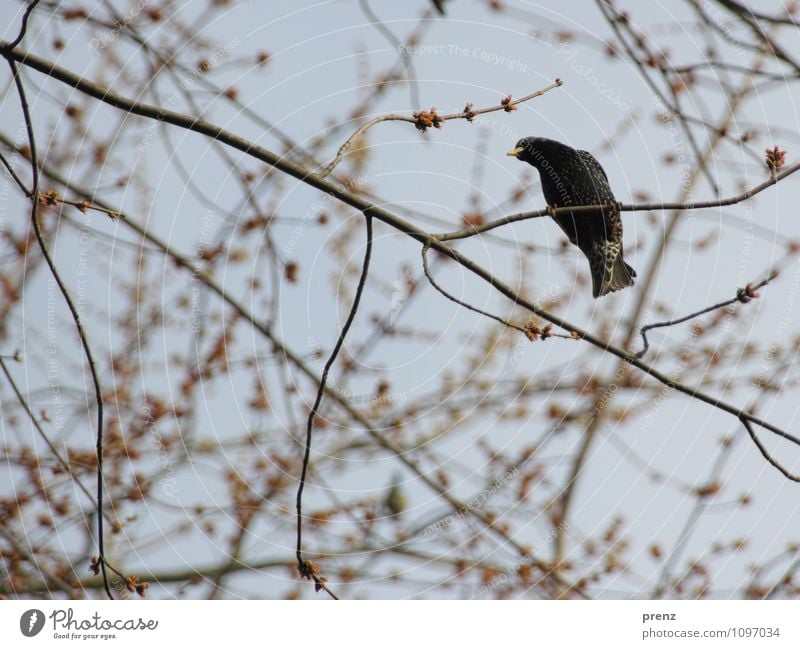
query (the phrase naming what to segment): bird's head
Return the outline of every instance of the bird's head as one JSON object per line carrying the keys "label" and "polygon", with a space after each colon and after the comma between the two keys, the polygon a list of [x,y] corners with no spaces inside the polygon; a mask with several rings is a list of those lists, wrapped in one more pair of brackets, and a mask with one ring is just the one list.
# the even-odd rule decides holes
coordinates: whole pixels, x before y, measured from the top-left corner
{"label": "bird's head", "polygon": [[565,150],[570,150],[570,148],[554,140],[540,137],[527,137],[518,141],[514,148],[505,155],[514,157],[531,165],[540,170],[543,165],[547,165],[550,160],[555,160],[562,156]]}

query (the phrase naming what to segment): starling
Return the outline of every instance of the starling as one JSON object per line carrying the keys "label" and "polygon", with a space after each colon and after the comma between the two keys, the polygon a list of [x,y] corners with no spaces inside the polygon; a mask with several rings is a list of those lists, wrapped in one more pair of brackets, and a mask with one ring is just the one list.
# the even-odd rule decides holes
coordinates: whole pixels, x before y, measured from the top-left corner
{"label": "starling", "polygon": [[[562,207],[586,205],[616,205],[616,200],[610,187],[607,176],[600,164],[589,152],[575,149],[550,139],[534,137],[521,139],[508,154],[530,164],[539,171],[544,197],[551,207]],[[589,260],[593,287],[593,297],[597,298],[632,285],[637,272],[623,260],[622,225],[619,209],[615,207],[606,207],[590,211],[557,213],[552,217],[567,236],[570,242],[578,247]]]}

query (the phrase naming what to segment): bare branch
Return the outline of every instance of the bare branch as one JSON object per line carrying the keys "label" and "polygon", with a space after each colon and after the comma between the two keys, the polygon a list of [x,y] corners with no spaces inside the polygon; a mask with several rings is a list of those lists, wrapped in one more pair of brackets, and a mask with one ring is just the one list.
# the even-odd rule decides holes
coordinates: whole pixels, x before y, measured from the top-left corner
{"label": "bare branch", "polygon": [[544,329],[540,329],[534,325],[532,320],[523,327],[493,314],[471,305],[457,298],[439,285],[435,280],[430,272],[428,258],[427,254],[431,246],[432,242],[428,240],[423,247],[421,253],[424,273],[430,284],[441,294],[449,300],[471,311],[489,318],[498,322],[506,327],[514,329],[522,333],[532,341],[538,339],[544,340],[551,337],[556,337],[573,340],[577,340],[579,336],[572,334],[556,334],[551,331],[552,325],[547,325]]}
{"label": "bare branch", "polygon": [[773,272],[766,278],[757,284],[748,283],[744,288],[737,289],[736,296],[730,299],[705,308],[698,311],[677,319],[645,325],[640,330],[643,343],[643,348],[633,356],[638,359],[643,357],[649,349],[649,343],[646,332],[652,329],[673,326],[690,320],[710,312],[729,306],[738,302],[745,304],[758,296],[756,291],[765,286],[773,279],[778,276],[778,272]]}
{"label": "bare branch", "polygon": [[41,230],[38,214],[38,199],[39,173],[33,125],[24,87],[15,62],[11,56],[5,55],[12,73],[25,123],[30,151],[30,161],[32,174],[31,203],[31,220],[35,235],[44,258],[71,314],[89,365],[95,392],[97,415],[96,449],[97,455],[97,507],[98,543],[99,563],[101,568],[106,593],[109,599],[114,599],[109,585],[106,568],[108,564],[105,557],[104,548],[103,481],[103,402],[99,379],[91,349],[78,312],[66,286],[56,267]]}
{"label": "bare branch", "polygon": [[302,555],[302,497],[306,481],[310,458],[313,426],[326,389],[329,371],[334,364],[356,315],[367,279],[373,246],[373,225],[371,216],[366,215],[366,245],[364,259],[360,276],[350,311],[337,340],[325,364],[320,380],[315,402],[309,413],[307,424],[304,454],[300,479],[297,492],[296,504],[297,516],[297,538],[296,555],[300,574],[305,578],[314,580],[317,590],[325,590],[334,600],[339,598],[327,588],[326,583],[327,579],[319,574],[312,562],[305,560]]}
{"label": "bare branch", "polygon": [[527,333],[525,329],[500,317],[473,306],[457,298],[445,290],[435,281],[430,272],[427,254],[432,243],[429,241],[423,245],[421,252],[424,273],[430,284],[441,294],[449,300],[469,310],[494,320],[507,327],[512,328],[524,334]]}
{"label": "bare branch", "polygon": [[[768,462],[788,479],[795,482],[800,482],[800,475],[793,474],[787,470],[778,462],[772,457],[758,438],[751,424],[759,421],[746,413],[742,413],[739,418],[742,423],[745,427],[750,437],[762,455]],[[780,436],[800,447],[800,440],[788,434],[780,434]]]}
{"label": "bare branch", "polygon": [[26,35],[29,19],[31,14],[40,1],[41,0],[33,0],[28,5],[23,15],[19,34],[12,42],[7,45],[8,49],[12,49],[19,45]]}
{"label": "bare branch", "polygon": [[518,105],[543,95],[553,89],[560,87],[564,82],[560,79],[556,79],[553,83],[535,92],[516,100],[512,100],[510,96],[503,99],[500,104],[490,107],[479,109],[473,109],[471,103],[466,104],[465,109],[461,112],[443,115],[439,115],[434,108],[423,111],[418,111],[411,116],[399,114],[387,114],[376,117],[368,121],[358,128],[340,147],[335,158],[331,162],[317,170],[316,174],[322,178],[327,177],[343,159],[355,141],[371,127],[383,122],[392,121],[402,121],[413,124],[419,131],[424,131],[431,127],[440,128],[444,122],[457,119],[465,119],[472,122],[476,116],[498,111],[512,112]]}
{"label": "bare branch", "polygon": [[772,175],[768,179],[752,188],[732,197],[704,201],[648,203],[634,204],[602,204],[567,207],[550,206],[544,209],[519,213],[503,217],[479,226],[473,226],[461,230],[431,235],[442,242],[466,238],[513,223],[526,220],[565,213],[579,213],[617,207],[621,212],[636,212],[678,210],[696,210],[733,205],[746,201],[782,180],[800,170],[800,162],[776,174]]}

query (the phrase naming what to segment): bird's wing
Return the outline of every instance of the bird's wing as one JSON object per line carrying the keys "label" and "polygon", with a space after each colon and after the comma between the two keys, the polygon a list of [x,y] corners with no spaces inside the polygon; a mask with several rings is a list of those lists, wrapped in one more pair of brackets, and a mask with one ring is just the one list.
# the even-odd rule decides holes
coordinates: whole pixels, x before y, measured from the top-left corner
{"label": "bird's wing", "polygon": [[592,169],[600,172],[607,182],[608,178],[606,172],[597,160],[590,152],[583,150],[578,150],[578,153],[585,164]]}

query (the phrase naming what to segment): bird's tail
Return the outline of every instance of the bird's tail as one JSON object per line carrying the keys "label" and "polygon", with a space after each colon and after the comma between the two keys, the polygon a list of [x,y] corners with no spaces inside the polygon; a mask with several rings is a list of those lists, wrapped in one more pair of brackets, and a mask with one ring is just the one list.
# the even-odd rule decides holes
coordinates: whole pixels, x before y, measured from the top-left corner
{"label": "bird's tail", "polygon": [[611,292],[619,290],[634,284],[635,270],[624,261],[621,251],[611,261],[606,258],[605,263],[591,264],[592,269],[593,297],[597,298],[605,295]]}

